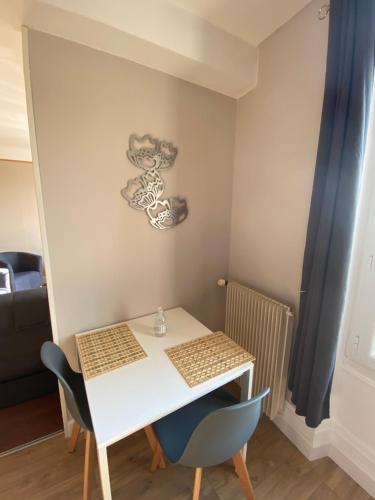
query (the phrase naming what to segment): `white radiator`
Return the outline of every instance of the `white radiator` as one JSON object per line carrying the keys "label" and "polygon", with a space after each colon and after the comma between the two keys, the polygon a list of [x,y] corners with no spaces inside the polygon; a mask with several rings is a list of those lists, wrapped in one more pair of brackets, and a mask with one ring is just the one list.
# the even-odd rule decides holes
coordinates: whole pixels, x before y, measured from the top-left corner
{"label": "white radiator", "polygon": [[272,419],[282,410],[285,399],[290,346],[293,321],[293,314],[290,307],[274,300],[256,291],[235,282],[229,282],[227,286],[226,303],[226,312],[225,333],[256,357],[253,382],[253,395],[264,387],[271,387],[271,395],[265,400],[265,414]]}

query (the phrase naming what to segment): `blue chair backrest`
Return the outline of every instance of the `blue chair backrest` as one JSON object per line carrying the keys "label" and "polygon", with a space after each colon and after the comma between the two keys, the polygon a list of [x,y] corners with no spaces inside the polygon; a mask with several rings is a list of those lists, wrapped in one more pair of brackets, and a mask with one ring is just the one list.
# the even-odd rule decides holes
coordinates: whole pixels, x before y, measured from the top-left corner
{"label": "blue chair backrest", "polygon": [[13,268],[17,268],[18,266],[19,257],[19,253],[17,252],[0,252],[0,260],[8,264]]}
{"label": "blue chair backrest", "polygon": [[73,371],[69,364],[63,351],[57,345],[50,341],[46,341],[42,346],[41,351],[41,358],[44,365],[55,374],[60,382],[63,389],[68,409],[75,421],[82,427],[87,430],[92,431],[92,423],[82,374]]}
{"label": "blue chair backrest", "polygon": [[229,459],[243,447],[253,434],[257,426],[262,413],[262,401],[269,393],[271,389],[267,388],[262,390],[258,395],[247,401],[219,409],[214,411],[205,417],[196,428],[193,433],[179,461],[181,464],[193,467],[206,467],[220,464]]}
{"label": "blue chair backrest", "polygon": [[37,254],[33,254],[28,252],[0,252],[0,262],[6,264],[12,271],[14,273],[29,271],[36,271],[42,274],[43,270],[43,260],[41,256]]}

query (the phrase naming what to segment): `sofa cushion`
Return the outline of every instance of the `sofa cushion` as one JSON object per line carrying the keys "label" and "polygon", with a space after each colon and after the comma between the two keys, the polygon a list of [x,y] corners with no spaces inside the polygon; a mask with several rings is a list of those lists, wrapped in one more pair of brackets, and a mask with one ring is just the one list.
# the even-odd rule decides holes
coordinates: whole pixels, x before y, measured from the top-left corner
{"label": "sofa cushion", "polygon": [[45,287],[36,289],[0,295],[0,382],[8,381],[13,379],[30,375],[45,370],[40,358],[40,349],[43,342],[52,338],[47,293]]}
{"label": "sofa cushion", "polygon": [[13,310],[14,294],[12,293],[9,293],[0,295],[0,339],[5,336],[13,333],[15,327]]}
{"label": "sofa cushion", "polygon": [[14,276],[16,291],[26,290],[41,287],[42,283],[41,276],[39,272],[35,271],[25,271],[23,272],[15,273]]}
{"label": "sofa cushion", "polygon": [[19,378],[4,382],[0,382],[0,410],[23,402],[31,399],[38,398],[46,394],[55,392],[58,389],[56,376],[51,372],[46,370],[25,377]]}
{"label": "sofa cushion", "polygon": [[45,326],[43,327],[37,327],[26,329],[21,333],[15,333],[11,336],[0,338],[0,382],[3,382],[41,372],[45,370],[40,358],[40,350],[43,343],[48,340],[51,340],[51,331],[50,327]]}
{"label": "sofa cushion", "polygon": [[45,286],[37,289],[19,291],[12,294],[13,295],[14,327],[16,331],[20,331],[26,328],[29,328],[33,326],[44,325],[50,326],[50,316],[47,290]]}

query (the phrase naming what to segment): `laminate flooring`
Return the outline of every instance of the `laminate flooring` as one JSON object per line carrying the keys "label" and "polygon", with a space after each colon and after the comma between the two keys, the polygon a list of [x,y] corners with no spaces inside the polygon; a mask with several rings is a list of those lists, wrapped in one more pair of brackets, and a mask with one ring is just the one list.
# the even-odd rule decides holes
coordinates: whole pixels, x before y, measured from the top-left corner
{"label": "laminate flooring", "polygon": [[[256,500],[371,500],[370,496],[329,458],[325,458],[310,462],[302,455],[271,421],[264,417],[249,444],[247,465],[255,491]],[[0,459],[0,500],[69,500],[80,499],[82,495],[83,457],[83,442],[81,438],[75,455],[67,453],[63,436],[57,436],[24,450]],[[154,474],[148,471],[151,455],[144,432],[138,432],[109,448],[109,461],[113,499],[144,500],[191,500],[194,470],[186,467],[168,464],[166,470],[159,470]],[[200,500],[241,500],[243,496],[239,481],[230,462],[203,470],[203,474]],[[92,491],[92,499],[101,499],[98,469],[96,465]]]}

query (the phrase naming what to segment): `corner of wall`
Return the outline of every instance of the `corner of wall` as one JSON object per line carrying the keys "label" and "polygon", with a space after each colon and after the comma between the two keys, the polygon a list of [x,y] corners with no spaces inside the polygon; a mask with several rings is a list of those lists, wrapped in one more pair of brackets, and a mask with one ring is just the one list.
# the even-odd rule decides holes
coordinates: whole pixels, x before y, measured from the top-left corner
{"label": "corner of wall", "polygon": [[247,86],[239,90],[235,96],[235,98],[237,102],[243,97],[256,88],[258,84],[259,70],[259,46],[256,47],[255,56],[254,68],[253,77],[251,83]]}

